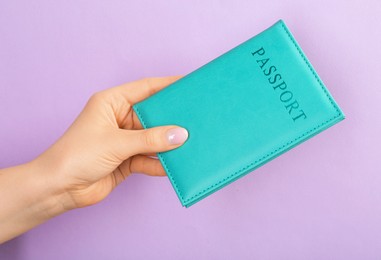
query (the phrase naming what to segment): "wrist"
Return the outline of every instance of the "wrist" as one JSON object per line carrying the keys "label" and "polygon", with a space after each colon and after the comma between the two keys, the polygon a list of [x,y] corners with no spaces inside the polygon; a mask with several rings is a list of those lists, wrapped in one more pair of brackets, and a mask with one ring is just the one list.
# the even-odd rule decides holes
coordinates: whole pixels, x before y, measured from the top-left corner
{"label": "wrist", "polygon": [[60,167],[54,167],[54,169],[49,167],[50,164],[44,161],[44,159],[40,157],[24,165],[29,169],[30,173],[29,177],[33,185],[34,192],[35,196],[34,201],[31,201],[31,205],[35,205],[35,210],[40,213],[42,218],[46,220],[61,214],[73,208],[71,204],[70,198],[66,191],[64,183],[61,179]]}
{"label": "wrist", "polygon": [[4,169],[0,171],[0,203],[1,207],[0,216],[0,243],[12,238],[68,210],[64,203],[64,191],[59,184],[43,166],[37,159],[33,161],[20,165]]}

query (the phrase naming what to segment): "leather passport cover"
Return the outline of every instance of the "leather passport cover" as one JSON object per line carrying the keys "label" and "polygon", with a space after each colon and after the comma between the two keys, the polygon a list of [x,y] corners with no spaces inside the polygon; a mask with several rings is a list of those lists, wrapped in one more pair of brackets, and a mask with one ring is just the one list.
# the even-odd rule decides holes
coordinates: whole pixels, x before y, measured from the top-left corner
{"label": "leather passport cover", "polygon": [[181,78],[167,87],[133,106],[144,128],[166,125],[178,125],[187,129],[189,134],[187,141],[181,147],[157,154],[182,205],[188,207],[220,189],[345,118],[341,110],[329,92],[283,21],[279,20],[267,29]]}

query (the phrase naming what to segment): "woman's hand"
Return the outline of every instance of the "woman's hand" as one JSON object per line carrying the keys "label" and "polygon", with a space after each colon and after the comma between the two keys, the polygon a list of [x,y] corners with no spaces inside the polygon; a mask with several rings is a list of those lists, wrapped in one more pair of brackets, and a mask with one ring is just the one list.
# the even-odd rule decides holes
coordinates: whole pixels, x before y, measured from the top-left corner
{"label": "woman's hand", "polygon": [[[157,78],[147,78],[132,82],[96,93],[89,100],[84,109],[62,137],[47,150],[34,160],[24,165],[18,166],[0,171],[0,197],[8,197],[7,201],[0,199],[0,203],[9,203],[0,212],[0,231],[5,228],[9,238],[25,231],[36,225],[41,223],[52,217],[74,208],[89,206],[102,200],[121,182],[134,172],[144,173],[153,176],[166,176],[165,172],[158,159],[152,158],[155,153],[175,149],[184,143],[188,136],[187,131],[179,126],[173,125],[162,126],[148,129],[143,129],[141,124],[133,110],[132,105],[146,98],[167,86],[180,78],[180,76]],[[12,185],[18,185],[16,189],[12,189]],[[0,242],[2,237],[0,233]]]}
{"label": "woman's hand", "polygon": [[141,123],[132,109],[132,105],[148,97],[181,77],[147,78],[119,86],[94,94],[90,99],[84,109],[75,121],[62,137],[49,149],[36,160],[48,174],[47,178],[54,178],[65,192],[61,203],[67,209],[87,206],[99,202],[109,194],[113,189],[133,172],[139,172],[154,176],[166,176],[165,172],[159,160],[146,156],[159,152],[174,149],[181,145],[187,138],[187,131],[174,125],[164,126],[143,130]]}

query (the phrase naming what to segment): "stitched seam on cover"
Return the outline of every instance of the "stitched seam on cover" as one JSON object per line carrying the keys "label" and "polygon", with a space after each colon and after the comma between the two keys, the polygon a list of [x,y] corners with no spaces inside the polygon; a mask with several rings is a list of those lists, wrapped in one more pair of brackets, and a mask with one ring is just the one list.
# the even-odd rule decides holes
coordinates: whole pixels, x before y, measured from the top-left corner
{"label": "stitched seam on cover", "polygon": [[[176,182],[173,178],[163,156],[159,153],[156,155],[162,159],[164,166],[167,172],[169,177],[174,185],[175,188],[177,192],[181,198],[182,201],[184,201],[184,199],[182,195],[181,194],[180,190],[179,190]],[[143,124],[144,128],[147,128],[147,126],[143,118],[141,113],[140,112],[138,107],[136,106],[135,105],[135,109],[137,113],[139,118],[141,119],[141,123]]]}
{"label": "stitched seam on cover", "polygon": [[[270,156],[289,145],[290,145],[297,141],[303,137],[334,120],[339,117],[341,113],[331,98],[328,94],[321,81],[314,71],[304,55],[282,22],[281,23],[282,27],[287,35],[294,45],[294,47],[298,50],[299,54],[303,59],[310,70],[321,87],[326,96],[329,100],[333,107],[334,107],[338,114],[334,117],[330,119],[307,131],[300,136],[290,141],[274,150],[266,155],[247,165],[239,170],[206,188],[189,198],[185,200],[184,199],[175,181],[172,176],[170,171],[166,164],[164,157],[160,154],[157,155],[163,160],[164,166],[168,173],[168,175],[172,181],[176,189],[184,204],[198,197],[209,190],[222,183],[227,181],[232,178],[238,175],[257,163],[261,162]],[[143,126],[147,127],[137,107],[135,106],[136,110],[138,114],[141,119]]]}
{"label": "stitched seam on cover", "polygon": [[214,184],[194,195],[186,200],[185,203],[199,196],[203,193],[216,186],[223,182],[224,182],[243,172],[255,164],[264,160],[268,157],[287,146],[297,141],[306,135],[314,131],[320,127],[321,127],[333,120],[337,118],[340,115],[338,115],[313,128],[302,135],[289,142],[278,148],[266,155],[252,163],[251,163],[238,171],[234,173]]}

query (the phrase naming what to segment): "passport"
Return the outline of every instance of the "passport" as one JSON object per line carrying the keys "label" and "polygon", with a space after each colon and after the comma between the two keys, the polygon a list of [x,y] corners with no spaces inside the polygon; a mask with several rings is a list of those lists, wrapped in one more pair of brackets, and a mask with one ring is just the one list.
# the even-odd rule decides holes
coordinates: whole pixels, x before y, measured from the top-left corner
{"label": "passport", "polygon": [[166,125],[180,125],[188,130],[188,139],[183,145],[173,150],[158,153],[158,157],[165,170],[175,192],[182,205],[187,208],[277,157],[319,133],[343,120],[345,116],[315,70],[283,20],[281,19],[263,31],[198,68],[151,96],[132,106],[144,128]]}

